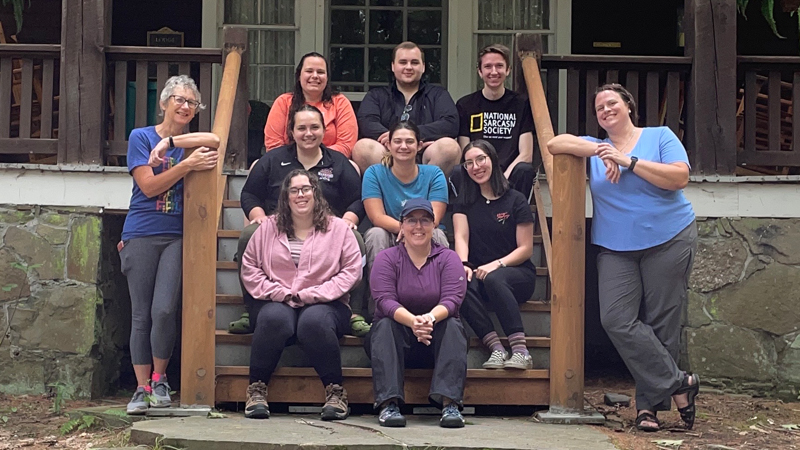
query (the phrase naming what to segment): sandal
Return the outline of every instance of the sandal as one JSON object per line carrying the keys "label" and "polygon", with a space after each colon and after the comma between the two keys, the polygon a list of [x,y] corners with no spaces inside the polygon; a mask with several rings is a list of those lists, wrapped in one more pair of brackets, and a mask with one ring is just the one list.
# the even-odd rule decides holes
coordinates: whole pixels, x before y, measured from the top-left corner
{"label": "sandal", "polygon": [[365,318],[361,315],[355,315],[350,318],[350,323],[352,335],[359,337],[364,337],[371,330],[371,325],[366,322]]}
{"label": "sandal", "polygon": [[[691,430],[695,421],[696,411],[695,397],[699,394],[700,380],[698,375],[694,374],[685,373],[681,386],[675,391],[673,395],[680,395],[686,393],[687,397],[688,405],[682,408],[677,408],[681,418],[686,425],[686,430]],[[694,384],[689,384],[689,379],[693,379]]]}
{"label": "sandal", "polygon": [[[641,431],[648,432],[655,432],[660,431],[661,424],[657,417],[656,417],[655,413],[645,412],[640,412],[636,418],[635,424],[637,429]],[[655,427],[650,425],[644,425],[643,422],[650,422],[658,424]]]}
{"label": "sandal", "polygon": [[230,322],[228,329],[228,332],[232,334],[248,334],[252,333],[250,322],[249,313],[246,312],[242,314],[241,318],[235,321]]}

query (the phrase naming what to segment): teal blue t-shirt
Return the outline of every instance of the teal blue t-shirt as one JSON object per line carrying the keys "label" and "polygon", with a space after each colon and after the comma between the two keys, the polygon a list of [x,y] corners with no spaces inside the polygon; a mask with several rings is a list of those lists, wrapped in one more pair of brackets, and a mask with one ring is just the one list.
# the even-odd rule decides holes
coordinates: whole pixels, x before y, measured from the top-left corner
{"label": "teal blue t-shirt", "polygon": [[373,198],[379,198],[383,200],[384,207],[386,214],[398,220],[406,201],[415,198],[424,198],[432,202],[435,201],[448,203],[448,194],[446,180],[443,173],[439,167],[431,165],[418,165],[419,169],[418,175],[413,181],[405,184],[395,177],[390,168],[380,164],[376,164],[369,167],[364,173],[362,188],[362,200]]}
{"label": "teal blue t-shirt", "polygon": [[[605,179],[605,166],[599,157],[593,156],[588,159],[589,166],[588,171],[593,204],[592,243],[616,251],[630,251],[646,249],[667,242],[695,220],[695,215],[691,204],[685,197],[682,190],[673,191],[659,188],[623,167],[618,185],[613,184]],[[630,154],[644,160],[668,164],[676,162],[683,162],[689,165],[688,157],[685,149],[675,134],[667,127],[649,127],[643,129],[640,137]],[[582,138],[597,143],[611,141],[588,137]]]}

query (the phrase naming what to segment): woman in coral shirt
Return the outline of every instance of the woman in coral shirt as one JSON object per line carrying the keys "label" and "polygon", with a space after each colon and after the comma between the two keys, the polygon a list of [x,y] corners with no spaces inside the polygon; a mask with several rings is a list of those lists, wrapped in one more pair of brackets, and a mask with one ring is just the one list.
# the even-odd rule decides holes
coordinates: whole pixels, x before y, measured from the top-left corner
{"label": "woman in coral shirt", "polygon": [[328,148],[342,153],[349,158],[358,136],[357,120],[350,102],[344,95],[338,93],[334,94],[328,82],[328,62],[320,53],[312,52],[304,55],[296,67],[295,76],[296,81],[294,91],[280,95],[275,101],[268,116],[265,128],[265,145],[266,151],[288,144],[287,124],[289,115],[296,111],[304,104],[313,105],[323,113],[325,132],[322,143]]}

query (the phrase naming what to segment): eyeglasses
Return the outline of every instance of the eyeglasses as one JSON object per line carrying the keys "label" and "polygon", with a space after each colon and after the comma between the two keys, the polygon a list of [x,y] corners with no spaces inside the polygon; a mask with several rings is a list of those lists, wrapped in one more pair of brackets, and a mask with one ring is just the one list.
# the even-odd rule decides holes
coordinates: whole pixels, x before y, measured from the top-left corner
{"label": "eyeglasses", "polygon": [[407,121],[409,118],[409,114],[412,109],[412,105],[408,104],[404,108],[400,118],[401,121]]}
{"label": "eyeglasses", "polygon": [[312,193],[314,189],[313,187],[309,185],[304,185],[306,186],[297,187],[293,187],[288,189],[288,192],[290,196],[296,196],[300,194],[302,192],[303,195],[308,195]]}
{"label": "eyeglasses", "polygon": [[473,160],[467,160],[462,163],[463,167],[467,170],[471,170],[475,165],[481,166],[485,164],[488,157],[487,155],[482,155],[477,157]]}
{"label": "eyeglasses", "polygon": [[428,217],[416,218],[412,217],[408,217],[403,220],[404,222],[412,227],[416,227],[419,224],[425,227],[430,227],[433,223],[433,219]]}
{"label": "eyeglasses", "polygon": [[200,106],[200,102],[194,100],[190,100],[182,96],[176,95],[172,95],[169,97],[173,98],[174,101],[176,105],[181,106],[187,103],[191,109],[196,109]]}

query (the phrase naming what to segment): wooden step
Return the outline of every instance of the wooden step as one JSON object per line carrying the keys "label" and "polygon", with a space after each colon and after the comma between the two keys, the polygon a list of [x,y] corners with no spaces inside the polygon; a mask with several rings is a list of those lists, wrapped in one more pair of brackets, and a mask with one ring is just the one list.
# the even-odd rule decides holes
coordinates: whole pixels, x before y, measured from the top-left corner
{"label": "wooden step", "polygon": [[[467,369],[464,405],[547,405],[549,401],[549,371],[544,369],[519,371],[503,370]],[[324,402],[324,391],[318,376],[313,368],[282,367],[275,370],[269,385],[268,401],[280,403],[303,403],[320,404]],[[215,398],[217,402],[244,402],[246,398],[246,390],[249,383],[249,368],[245,366],[216,366],[216,387]],[[374,400],[372,385],[372,370],[367,368],[343,368],[344,385],[348,392],[349,402],[353,404],[372,404]],[[405,401],[409,404],[427,405],[432,370],[418,369],[406,369],[405,374]]]}
{"label": "wooden step", "polygon": [[[252,341],[252,334],[232,334],[225,330],[215,330],[215,338],[217,344],[227,344],[250,345]],[[531,348],[550,348],[550,337],[526,337],[526,347]],[[341,346],[348,346],[363,347],[365,339],[349,335],[345,335],[339,341]],[[474,337],[470,339],[470,347],[475,348],[482,348],[483,345],[479,339]],[[500,337],[501,342],[505,347],[509,347],[508,340],[506,337]]]}
{"label": "wooden step", "polygon": [[[227,230],[221,229],[217,231],[217,238],[230,238],[239,239],[241,234],[241,230]],[[534,244],[542,244],[542,235],[534,235]]]}
{"label": "wooden step", "polygon": [[[520,312],[550,312],[551,308],[550,303],[536,300],[532,300],[520,305]],[[243,305],[242,297],[238,295],[217,294],[216,299],[216,305]]]}
{"label": "wooden step", "polygon": [[[238,270],[237,262],[232,261],[218,261],[216,266],[218,270]],[[548,276],[548,269],[545,267],[536,267],[536,276]]]}

